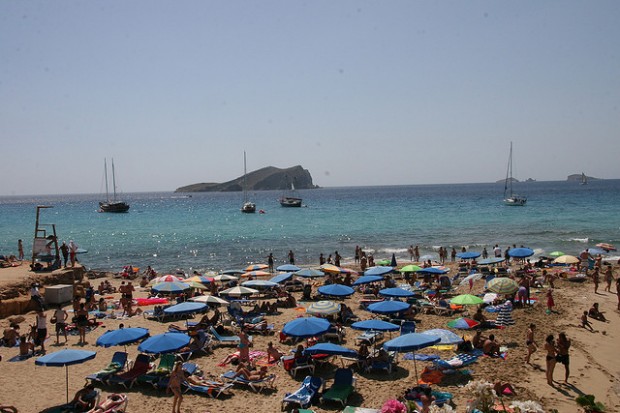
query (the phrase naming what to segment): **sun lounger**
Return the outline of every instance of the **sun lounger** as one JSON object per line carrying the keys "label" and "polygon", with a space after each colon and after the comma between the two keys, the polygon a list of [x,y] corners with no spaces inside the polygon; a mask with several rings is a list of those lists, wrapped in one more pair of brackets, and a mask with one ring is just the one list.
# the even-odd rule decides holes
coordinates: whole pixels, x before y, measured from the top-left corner
{"label": "sun lounger", "polygon": [[366,371],[369,372],[376,370],[385,370],[389,374],[392,372],[393,368],[396,363],[396,353],[392,352],[389,352],[389,361],[372,360],[372,358],[368,360],[366,367]]}
{"label": "sun lounger", "polygon": [[323,384],[323,381],[320,377],[306,376],[299,389],[293,393],[287,393],[282,401],[282,412],[289,408],[289,405],[298,406],[301,408],[305,408],[309,407],[317,396],[319,391]]}
{"label": "sun lounger", "polygon": [[290,365],[283,360],[283,364],[286,366],[290,366],[288,369],[289,374],[293,377],[296,377],[298,371],[310,370],[310,374],[314,374],[315,369],[315,365],[313,360],[311,356],[307,356],[297,359],[293,359],[293,361]]}
{"label": "sun lounger", "polygon": [[[240,337],[236,335],[230,336],[224,336],[219,334],[215,328],[211,326],[210,329],[210,333],[213,337],[214,338],[214,342],[221,344],[236,345],[240,342]],[[247,337],[250,338],[251,336]]]}
{"label": "sun lounger", "polygon": [[103,413],[115,413],[126,412],[127,407],[128,403],[128,395],[121,393],[111,394],[103,401],[96,406],[101,409],[100,412]]}
{"label": "sun lounger", "polygon": [[364,331],[362,334],[358,335],[355,339],[356,344],[367,343],[365,344],[371,345],[373,344],[377,341],[383,339],[383,333],[379,331]]}
{"label": "sun lounger", "polygon": [[210,381],[202,385],[197,385],[186,382],[182,383],[185,388],[185,392],[190,391],[198,393],[207,395],[212,398],[217,398],[224,392],[233,387],[234,383],[221,383]]}
{"label": "sun lounger", "polygon": [[257,393],[261,393],[265,386],[273,387],[275,380],[276,376],[275,374],[271,374],[260,380],[248,380],[242,377],[238,376],[235,377],[235,372],[231,370],[221,375],[220,377],[230,383],[248,386]]}
{"label": "sun lounger", "polygon": [[350,369],[340,368],[335,371],[334,381],[332,385],[328,390],[324,392],[321,398],[322,401],[337,401],[341,403],[343,407],[345,406],[349,396],[355,391],[354,386],[355,380],[353,376],[353,371]]}
{"label": "sun lounger", "polygon": [[103,369],[97,372],[87,376],[86,376],[85,380],[93,382],[104,382],[108,377],[121,371],[125,368],[127,361],[128,354],[125,352],[121,352],[119,351],[114,353],[110,363]]}
{"label": "sun lounger", "polygon": [[139,354],[136,359],[131,369],[124,373],[117,375],[112,375],[108,377],[105,381],[105,383],[110,384],[119,384],[128,389],[132,387],[139,377],[145,374],[149,371],[150,363],[150,357],[144,354]]}
{"label": "sun lounger", "polygon": [[179,352],[177,355],[181,360],[186,361],[190,359],[193,354],[197,354],[201,353],[205,355],[209,353],[212,349],[212,341],[210,336],[203,330],[196,331],[197,337],[197,341],[189,344],[189,350],[183,352]]}
{"label": "sun lounger", "polygon": [[154,369],[149,371],[145,374],[142,375],[137,378],[137,383],[143,383],[150,384],[155,388],[161,377],[170,375],[174,366],[176,356],[173,354],[163,354],[160,358],[158,366]]}
{"label": "sun lounger", "polygon": [[440,300],[438,303],[433,306],[433,312],[437,315],[453,315],[454,311],[454,310],[446,300]]}
{"label": "sun lounger", "polygon": [[338,326],[334,326],[332,325],[328,331],[322,335],[322,338],[326,340],[326,341],[335,340],[339,343],[341,343],[346,335],[346,331],[344,327]]}

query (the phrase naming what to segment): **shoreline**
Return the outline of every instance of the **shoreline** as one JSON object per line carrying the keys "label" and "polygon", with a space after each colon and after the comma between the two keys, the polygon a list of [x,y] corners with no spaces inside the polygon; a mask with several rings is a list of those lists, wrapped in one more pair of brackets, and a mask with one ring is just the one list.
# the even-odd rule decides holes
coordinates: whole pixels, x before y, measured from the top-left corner
{"label": "shoreline", "polygon": [[[620,338],[620,313],[616,312],[617,299],[615,294],[594,294],[591,281],[579,285],[558,279],[554,293],[558,314],[547,315],[544,311],[544,290],[533,290],[540,301],[534,307],[512,311],[516,324],[503,330],[493,330],[502,344],[508,347],[506,360],[483,357],[467,367],[475,380],[485,379],[492,382],[498,380],[509,381],[517,388],[517,400],[535,399],[541,402],[546,411],[553,408],[561,412],[570,412],[578,410],[574,400],[581,392],[593,395],[607,406],[607,411],[620,410],[620,362],[616,356],[616,344]],[[6,384],[1,402],[14,405],[21,411],[36,411],[64,402],[64,369],[35,367],[33,359],[12,363],[7,361],[17,353],[17,349],[2,347],[0,351],[5,377],[15,377],[14,381]],[[237,387],[233,387],[230,398],[212,399],[200,395],[186,394],[182,409],[187,412],[230,411],[246,408],[254,402],[254,411],[267,412],[279,411],[280,403],[285,393],[295,391],[303,378],[301,373],[295,381],[278,365],[269,368],[278,375],[276,391],[258,395]],[[349,404],[379,409],[386,399],[402,396],[405,389],[413,387],[413,362],[401,357],[398,366],[391,375],[354,372],[357,379],[356,392],[350,399]],[[108,330],[117,328],[121,322],[128,326],[143,326],[149,328],[152,334],[166,331],[168,324],[149,321],[140,316],[126,319],[104,319],[104,324],[87,335],[88,346],[77,346],[77,336],[69,336],[69,346],[55,346],[55,336],[48,339],[48,353],[63,348],[87,349],[97,351],[97,356],[93,361],[69,367],[71,395],[81,387],[84,376],[102,368],[119,348],[103,348],[94,346],[95,339]],[[557,384],[552,388],[545,382],[543,345],[545,334],[552,333],[556,335],[563,330],[573,341],[571,352],[571,386]],[[143,412],[158,411],[171,405],[171,397],[154,392],[142,386],[137,386],[127,392],[121,388],[104,386],[101,391],[103,395],[116,391],[126,392],[129,396],[128,412]],[[236,349],[220,347],[211,355],[193,359],[205,373],[218,377],[227,369],[218,366],[219,362]],[[580,313],[596,300],[611,322],[592,321],[597,331],[592,333],[578,327]],[[540,349],[532,355],[532,366],[525,365],[525,330],[530,321],[538,325],[536,338]],[[446,322],[455,317],[419,315],[418,332],[433,328],[446,328]],[[464,411],[468,396],[460,386],[433,385],[434,389],[453,393],[458,412]],[[284,309],[280,315],[268,318],[268,323],[274,323],[276,330],[300,314],[292,309]],[[288,350],[289,346],[277,344],[277,336],[255,336],[254,350],[265,350],[268,341],[273,341],[277,347]],[[358,308],[359,293],[344,301],[362,319],[371,318],[372,314]],[[318,375],[333,377],[333,368],[341,366],[337,359],[333,364],[316,370]],[[354,339],[359,333],[348,327],[345,346],[355,349]],[[18,389],[27,384],[31,386],[41,395],[34,400]],[[334,404],[312,405],[315,412],[339,411]],[[32,274],[27,266],[7,269],[19,273],[25,278]],[[446,359],[453,353],[426,349],[422,353],[435,353]],[[25,313],[23,326],[34,321],[34,312]],[[127,351],[132,359],[137,355],[136,345],[129,345]],[[559,363],[554,374],[558,381],[563,376],[563,368]],[[0,286],[12,277],[3,276],[6,269],[0,269]],[[475,281],[474,293],[481,292],[483,281]],[[1,329],[8,327],[8,318],[0,320]],[[431,364],[418,362],[418,371]],[[467,288],[460,287],[456,293],[467,293]],[[119,285],[120,280],[108,277],[112,283]],[[147,293],[141,290],[135,296],[144,297]],[[90,281],[96,286],[103,278]],[[456,330],[457,333],[472,334],[468,331]],[[299,303],[307,307],[308,303]]]}

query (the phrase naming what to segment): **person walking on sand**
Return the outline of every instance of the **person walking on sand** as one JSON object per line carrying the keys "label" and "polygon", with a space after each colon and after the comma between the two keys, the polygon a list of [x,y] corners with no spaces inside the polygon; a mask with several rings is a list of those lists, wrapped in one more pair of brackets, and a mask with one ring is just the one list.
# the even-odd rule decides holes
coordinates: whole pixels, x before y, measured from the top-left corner
{"label": "person walking on sand", "polygon": [[183,400],[183,397],[181,388],[182,384],[185,379],[185,375],[183,371],[181,362],[176,362],[172,371],[169,379],[168,388],[173,394],[173,400],[172,413],[180,413],[180,407]]}
{"label": "person walking on sand", "polygon": [[55,310],[51,320],[55,320],[56,344],[59,345],[59,340],[60,334],[63,334],[65,339],[65,344],[68,341],[66,328],[67,326],[68,313],[59,305]]}
{"label": "person walking on sand", "polygon": [[531,356],[537,349],[537,344],[535,340],[534,333],[536,327],[534,323],[530,324],[526,334],[526,344],[528,351],[526,358],[526,363],[530,365],[530,360]]}
{"label": "person walking on sand", "polygon": [[592,274],[592,278],[594,285],[594,293],[598,295],[598,291],[600,280],[599,267],[595,267],[593,272]]}
{"label": "person walking on sand", "polygon": [[295,258],[294,254],[292,250],[289,250],[288,256],[290,265],[294,265],[295,263]]}
{"label": "person walking on sand", "polygon": [[606,284],[604,291],[609,292],[611,292],[611,285],[613,281],[613,278],[612,269],[611,265],[608,265],[604,275],[604,280]]}
{"label": "person walking on sand", "polygon": [[64,240],[60,248],[61,253],[63,258],[64,266],[66,269],[68,260],[69,254],[69,249]]}
{"label": "person walking on sand", "polygon": [[21,262],[24,258],[24,254],[23,243],[21,239],[19,239],[18,242],[18,258]]}
{"label": "person walking on sand", "polygon": [[36,323],[35,321],[36,326],[35,345],[39,345],[41,348],[41,354],[46,354],[45,345],[45,341],[47,337],[47,314],[42,310],[38,310],[36,318]]}
{"label": "person walking on sand", "polygon": [[564,365],[565,369],[565,378],[564,382],[568,384],[568,379],[570,374],[569,363],[569,351],[571,344],[571,340],[567,338],[566,334],[564,332],[560,332],[558,338],[557,345],[557,349],[556,362]]}
{"label": "person walking on sand", "polygon": [[546,337],[544,348],[547,352],[546,357],[546,375],[547,383],[551,386],[553,386],[553,372],[555,367],[556,361],[557,349],[555,343],[554,336],[551,334]]}

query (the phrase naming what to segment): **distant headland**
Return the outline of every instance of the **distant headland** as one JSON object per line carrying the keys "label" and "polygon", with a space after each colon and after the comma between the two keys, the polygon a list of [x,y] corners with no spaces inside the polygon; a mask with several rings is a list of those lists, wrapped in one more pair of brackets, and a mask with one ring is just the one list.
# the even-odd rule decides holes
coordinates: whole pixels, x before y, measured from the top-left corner
{"label": "distant headland", "polygon": [[[313,182],[312,177],[309,171],[298,165],[292,167],[283,169],[271,166],[263,168],[247,173],[246,178],[247,189],[251,191],[260,190],[282,190],[291,189],[291,184],[296,189],[311,189],[318,188]],[[243,190],[244,177],[242,176],[227,182],[221,183],[198,183],[180,187],[175,190],[176,193],[199,192],[238,192]]]}

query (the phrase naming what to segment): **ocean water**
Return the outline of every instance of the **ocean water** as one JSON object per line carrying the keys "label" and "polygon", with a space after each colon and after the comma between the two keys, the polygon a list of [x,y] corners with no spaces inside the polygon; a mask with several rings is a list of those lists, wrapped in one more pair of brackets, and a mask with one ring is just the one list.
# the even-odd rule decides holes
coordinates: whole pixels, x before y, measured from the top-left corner
{"label": "ocean water", "polygon": [[502,204],[503,184],[468,184],[327,188],[299,191],[306,208],[281,208],[278,203],[279,191],[260,191],[249,196],[265,214],[242,214],[239,209],[242,203],[242,193],[194,193],[191,197],[173,193],[137,193],[123,194],[132,207],[127,214],[97,213],[100,195],[0,196],[0,254],[17,254],[17,239],[24,240],[26,257],[30,256],[37,204],[54,206],[41,212],[41,224],[55,224],[60,242],[72,240],[89,252],[78,257],[85,266],[95,269],[116,271],[128,264],[141,267],[152,266],[159,272],[219,270],[244,267],[251,263],[265,262],[268,254],[273,252],[277,265],[286,262],[288,250],[294,250],[297,264],[307,265],[316,264],[320,253],[327,255],[339,251],[345,261],[352,261],[356,244],[375,255],[375,260],[391,257],[394,252],[399,260],[408,260],[407,246],[418,244],[422,255],[435,253],[439,246],[481,251],[485,245],[489,250],[496,244],[504,247],[514,244],[528,246],[540,254],[557,250],[572,254],[600,242],[620,244],[620,180],[602,180],[583,185],[571,182],[541,182],[521,183],[516,189],[530,198],[526,207],[507,207]]}

